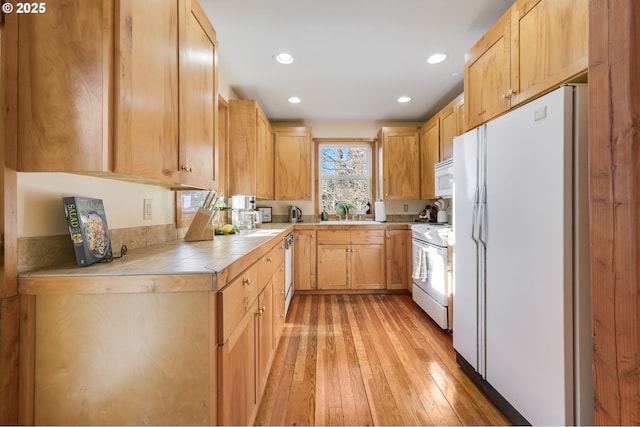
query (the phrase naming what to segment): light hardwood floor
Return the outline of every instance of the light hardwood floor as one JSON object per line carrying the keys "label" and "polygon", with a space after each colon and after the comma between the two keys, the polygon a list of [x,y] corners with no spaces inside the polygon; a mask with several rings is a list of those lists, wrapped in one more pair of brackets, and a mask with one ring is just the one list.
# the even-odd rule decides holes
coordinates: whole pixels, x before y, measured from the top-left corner
{"label": "light hardwood floor", "polygon": [[459,368],[455,360],[451,336],[442,330],[414,303],[409,295],[295,295],[287,319],[286,330],[280,342],[256,421],[256,425],[509,425],[508,421]]}

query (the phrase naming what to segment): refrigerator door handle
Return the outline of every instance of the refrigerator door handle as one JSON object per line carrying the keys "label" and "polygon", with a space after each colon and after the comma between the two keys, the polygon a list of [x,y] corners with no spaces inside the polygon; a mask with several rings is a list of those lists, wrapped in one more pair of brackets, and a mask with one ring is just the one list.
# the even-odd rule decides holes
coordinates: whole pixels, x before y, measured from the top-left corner
{"label": "refrigerator door handle", "polygon": [[486,247],[486,227],[482,226],[485,224],[486,208],[486,184],[484,184],[483,187],[478,217],[479,226],[478,239],[481,244]]}
{"label": "refrigerator door handle", "polygon": [[471,237],[473,241],[477,244],[479,243],[479,239],[480,235],[478,231],[478,220],[479,214],[478,216],[479,200],[479,186],[476,186],[475,193],[473,209],[472,216],[472,224]]}

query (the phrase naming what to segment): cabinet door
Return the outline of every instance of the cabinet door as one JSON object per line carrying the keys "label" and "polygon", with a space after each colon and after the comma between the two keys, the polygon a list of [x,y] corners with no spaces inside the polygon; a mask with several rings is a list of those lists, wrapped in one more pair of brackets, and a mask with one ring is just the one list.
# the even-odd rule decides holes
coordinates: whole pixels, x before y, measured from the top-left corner
{"label": "cabinet door", "polygon": [[274,348],[277,349],[281,337],[283,333],[286,318],[285,309],[285,287],[284,266],[282,263],[273,275],[273,296],[274,318]]}
{"label": "cabinet door", "polygon": [[439,162],[453,158],[453,140],[456,134],[456,123],[455,110],[453,104],[449,104],[444,110],[442,110],[439,116],[440,126],[440,157]]}
{"label": "cabinet door", "polygon": [[410,289],[411,282],[410,277],[410,250],[411,234],[410,230],[387,230],[386,253],[386,265],[387,289]]}
{"label": "cabinet door", "polygon": [[350,266],[349,270],[350,276],[350,284],[352,289],[385,289],[385,248],[383,244],[360,245],[353,244],[350,249]]}
{"label": "cabinet door", "polygon": [[56,7],[49,7],[46,12],[35,17],[31,15],[17,15],[19,29],[17,50],[19,71],[17,104],[18,126],[18,170],[30,172],[68,172],[91,171],[109,172],[111,166],[112,118],[111,114],[112,98],[109,88],[114,55],[113,38],[113,7],[108,7],[108,2],[91,2],[84,0],[56,0]]}
{"label": "cabinet door", "polygon": [[295,236],[293,268],[293,285],[295,290],[311,290],[316,289],[316,231],[312,230],[300,230],[295,232]]}
{"label": "cabinet door", "polygon": [[267,381],[272,360],[275,353],[274,307],[273,302],[273,283],[271,280],[258,297],[258,308],[256,317],[257,331],[257,341],[258,345],[257,350],[257,365],[256,396],[261,396]]}
{"label": "cabinet door", "polygon": [[422,130],[420,144],[420,171],[421,199],[432,199],[436,198],[435,193],[435,177],[434,166],[439,160],[439,145],[440,123],[438,117],[434,117],[423,125]]}
{"label": "cabinet door", "polygon": [[178,0],[159,0],[154,2],[152,8],[147,2],[116,1],[116,48],[114,77],[116,90],[114,115],[117,119],[115,134],[115,157],[114,172],[155,179],[177,181],[178,167]]}
{"label": "cabinet door", "polygon": [[250,425],[257,406],[255,369],[256,365],[255,319],[258,308],[257,299],[242,319],[238,326],[223,345],[219,347],[219,362],[220,366],[219,375],[218,394],[220,398],[219,407],[219,425]]}
{"label": "cabinet door", "polygon": [[511,46],[511,86],[515,92],[511,100],[511,106],[521,103],[585,71],[588,66],[588,0],[528,0],[518,2],[512,7]]}
{"label": "cabinet door", "polygon": [[274,153],[273,134],[269,122],[261,111],[258,111],[257,124],[257,128],[256,132],[257,136],[256,159],[257,177],[255,194],[257,198],[270,200],[273,199],[274,177]]}
{"label": "cabinet door", "polygon": [[295,127],[291,128],[275,128],[275,200],[311,200],[311,129],[306,127]]}
{"label": "cabinet door", "polygon": [[510,105],[509,97],[510,81],[510,11],[507,11],[481,39],[473,47],[469,52],[465,63],[464,86],[466,128],[471,129],[509,109]]}
{"label": "cabinet door", "polygon": [[203,186],[207,188],[214,188],[214,151],[216,139],[216,128],[217,98],[215,64],[216,45],[215,32],[199,4],[196,0],[187,0],[184,4],[184,24],[180,29],[180,139],[179,162],[181,174],[180,182]]}
{"label": "cabinet door", "polygon": [[256,158],[257,124],[257,102],[253,100],[229,100],[229,149],[228,153],[229,161],[228,175],[229,179],[229,191],[230,195],[239,194],[256,194],[256,172],[257,162]]}
{"label": "cabinet door", "polygon": [[319,244],[317,247],[317,289],[349,289],[348,272],[348,263],[350,251],[350,245],[330,245],[332,244],[323,245]]}
{"label": "cabinet door", "polygon": [[455,111],[456,121],[456,127],[455,136],[461,135],[467,131],[465,128],[464,113],[464,94],[461,94],[457,99],[454,107]]}
{"label": "cabinet door", "polygon": [[391,127],[381,129],[383,181],[383,199],[388,200],[420,200],[420,183],[419,136],[419,128],[397,128]]}

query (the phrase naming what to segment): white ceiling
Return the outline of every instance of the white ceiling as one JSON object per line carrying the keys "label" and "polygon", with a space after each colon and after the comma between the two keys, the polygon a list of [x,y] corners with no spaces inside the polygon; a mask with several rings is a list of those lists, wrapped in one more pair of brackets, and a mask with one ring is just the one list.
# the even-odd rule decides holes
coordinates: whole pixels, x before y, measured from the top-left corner
{"label": "white ceiling", "polygon": [[[515,0],[200,0],[217,33],[220,75],[241,99],[256,99],[271,120],[330,121],[423,121],[436,112],[462,91],[464,55]],[[281,65],[274,60],[273,55],[283,51],[293,54],[294,62],[290,65]],[[429,65],[426,60],[430,54],[443,51],[449,55],[442,64]],[[411,96],[413,101],[401,105],[395,101],[401,95]],[[287,102],[288,98],[295,95],[302,99],[302,103],[294,105]]]}

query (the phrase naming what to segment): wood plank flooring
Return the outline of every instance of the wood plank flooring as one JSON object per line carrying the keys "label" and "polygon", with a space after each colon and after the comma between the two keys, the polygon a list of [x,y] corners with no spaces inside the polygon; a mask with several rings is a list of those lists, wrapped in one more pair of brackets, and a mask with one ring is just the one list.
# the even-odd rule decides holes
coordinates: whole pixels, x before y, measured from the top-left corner
{"label": "wood plank flooring", "polygon": [[409,295],[295,295],[292,300],[285,331],[278,348],[255,424],[264,425],[509,425],[508,421],[459,368],[455,360],[451,336],[442,330],[414,303]]}

